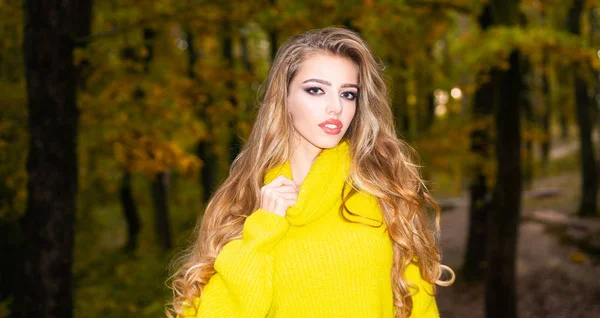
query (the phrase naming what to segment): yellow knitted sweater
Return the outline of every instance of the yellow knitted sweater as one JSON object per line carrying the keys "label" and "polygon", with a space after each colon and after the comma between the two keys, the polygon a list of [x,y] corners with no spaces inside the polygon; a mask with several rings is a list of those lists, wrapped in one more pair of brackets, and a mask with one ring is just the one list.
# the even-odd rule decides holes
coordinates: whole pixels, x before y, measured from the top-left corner
{"label": "yellow knitted sweater", "polygon": [[[285,218],[261,209],[254,212],[246,219],[241,239],[234,240],[225,245],[216,259],[215,266],[216,273],[204,288],[200,299],[196,301],[197,310],[191,306],[184,309],[185,317],[394,317],[391,271],[393,260],[392,245],[378,203],[373,196],[360,192],[352,196],[346,203],[349,210],[360,217],[346,213],[348,218],[361,224],[345,221],[339,214],[343,189],[349,166],[348,144],[343,142],[336,147],[320,153],[300,188],[297,203],[288,209]],[[407,279],[420,288],[412,297],[413,305],[412,317],[439,317],[431,285],[422,279],[417,265],[410,265],[405,273]],[[268,171],[264,179],[265,185],[281,174],[292,179],[291,168],[289,162]]]}

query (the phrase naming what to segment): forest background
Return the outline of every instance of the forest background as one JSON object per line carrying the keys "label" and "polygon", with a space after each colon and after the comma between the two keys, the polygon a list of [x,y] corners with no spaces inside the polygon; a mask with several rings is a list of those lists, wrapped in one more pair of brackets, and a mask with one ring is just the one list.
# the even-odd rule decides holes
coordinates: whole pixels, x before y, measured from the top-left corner
{"label": "forest background", "polygon": [[[170,260],[186,246],[207,199],[227,174],[228,167],[249,134],[267,72],[280,44],[291,36],[312,29],[335,25],[354,30],[367,40],[384,64],[399,135],[417,149],[431,193],[442,205],[442,251],[445,262],[455,269],[459,279],[454,286],[442,289],[438,300],[443,317],[586,317],[599,312],[600,285],[596,283],[600,251],[600,232],[597,191],[600,156],[597,142],[600,54],[600,0],[518,0],[291,1],[109,0],[0,1],[0,252],[0,317],[154,317],[164,315],[164,305],[172,296],[165,284]],[[528,261],[548,271],[540,278],[523,269],[524,247],[536,250],[543,241],[558,261],[550,263],[548,254]],[[539,224],[544,231],[524,233],[526,224]],[[572,289],[578,296],[563,294]]]}

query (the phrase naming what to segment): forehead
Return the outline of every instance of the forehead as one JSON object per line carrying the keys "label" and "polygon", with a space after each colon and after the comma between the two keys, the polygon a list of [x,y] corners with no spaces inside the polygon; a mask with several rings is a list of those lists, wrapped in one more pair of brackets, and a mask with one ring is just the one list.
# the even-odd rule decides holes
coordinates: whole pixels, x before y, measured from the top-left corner
{"label": "forehead", "polygon": [[358,78],[358,67],[350,58],[336,55],[326,54],[315,54],[305,59],[301,64],[296,76],[296,80],[304,80],[310,78],[315,78],[324,79],[333,82],[340,82],[353,84],[357,84]]}

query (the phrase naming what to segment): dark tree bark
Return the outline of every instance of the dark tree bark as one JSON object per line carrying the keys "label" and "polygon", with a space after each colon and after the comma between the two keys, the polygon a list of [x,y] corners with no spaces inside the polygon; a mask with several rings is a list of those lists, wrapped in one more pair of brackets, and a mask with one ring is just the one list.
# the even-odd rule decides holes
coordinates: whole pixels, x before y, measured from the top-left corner
{"label": "dark tree bark", "polygon": [[565,113],[560,111],[559,116],[559,122],[561,134],[560,132],[560,138],[563,140],[568,140],[570,135],[569,130],[568,119]]}
{"label": "dark tree bark", "polygon": [[[469,231],[466,252],[462,272],[465,281],[480,281],[484,279],[485,275],[486,229],[487,225],[487,221],[490,205],[490,194],[487,185],[487,177],[484,173],[484,163],[492,159],[490,155],[491,142],[488,131],[492,128],[487,125],[474,129],[471,133],[471,152],[476,159],[475,164],[473,168],[470,189],[470,206]],[[479,121],[492,114],[494,101],[494,90],[493,83],[486,81],[480,85],[475,94],[473,108],[473,121]],[[479,17],[479,23],[482,30],[487,30],[492,23],[491,6],[487,4]]]}
{"label": "dark tree bark", "polygon": [[17,286],[19,286],[19,273],[21,265],[20,262],[23,256],[22,247],[24,243],[24,240],[20,226],[17,220],[7,219],[0,219],[0,255],[2,255],[3,259],[0,263],[0,302],[14,294]]}
{"label": "dark tree bark", "polygon": [[591,101],[588,92],[588,87],[584,80],[580,77],[576,77],[576,115],[579,128],[582,186],[581,184],[582,194],[578,211],[578,215],[584,217],[596,216],[597,212],[597,193],[598,189],[596,169],[595,156],[592,139],[592,120],[590,114],[590,109]]}
{"label": "dark tree bark", "polygon": [[29,113],[30,146],[27,162],[28,181],[27,186],[28,194],[26,210],[21,222],[24,241],[19,288],[16,293],[13,317],[72,317],[73,290],[72,267],[77,185],[76,139],[78,116],[76,97],[75,69],[73,63],[73,53],[76,37],[88,34],[91,17],[91,0],[24,1],[24,42],[23,47],[27,89],[27,105]]}
{"label": "dark tree bark", "polygon": [[149,75],[150,71],[151,60],[152,61],[154,57],[154,40],[156,36],[156,30],[149,28],[144,28],[143,32],[144,46],[147,53],[143,60],[144,73]]}
{"label": "dark tree bark", "polygon": [[407,94],[406,79],[399,81],[397,87],[397,91],[400,96],[396,99],[400,101],[395,109],[399,109],[398,113],[399,119],[398,121],[399,125],[399,131],[405,138],[409,138],[410,132],[411,118],[408,109],[408,104],[406,98]]}
{"label": "dark tree bark", "polygon": [[[399,76],[393,79],[392,94],[392,108],[394,115],[397,134],[403,139],[408,140],[410,136],[410,118],[408,110],[409,108],[407,102],[407,85],[408,79],[404,76]],[[406,71],[407,65],[401,60],[391,59],[385,63],[397,69]]]}
{"label": "dark tree bark", "polygon": [[229,146],[229,162],[231,163],[238,155],[241,150],[241,142],[238,137],[237,130],[238,103],[234,96],[235,88],[235,83],[233,78],[234,68],[233,45],[233,41],[231,21],[225,21],[223,25],[222,52],[228,69],[230,73],[230,75],[225,82],[228,97],[227,98],[229,102],[236,111],[229,124],[231,131],[231,138]]}
{"label": "dark tree bark", "polygon": [[198,144],[196,150],[196,156],[202,160],[203,164],[200,175],[200,182],[202,187],[203,193],[203,200],[206,204],[214,192],[216,186],[217,174],[217,159],[212,149],[212,145],[209,141],[205,140],[201,140]]}
{"label": "dark tree bark", "polygon": [[[203,202],[207,203],[213,192],[216,185],[217,160],[212,149],[212,144],[207,140],[200,140],[196,147],[196,155],[203,163],[200,173],[200,184],[203,191]],[[199,55],[195,46],[194,35],[191,28],[187,27],[186,38],[188,42],[188,78],[198,80],[198,85],[202,84],[195,71],[194,67]],[[209,101],[204,105],[200,109],[198,116],[206,122],[208,132],[212,132],[212,124],[205,111],[205,106],[212,103],[212,97],[209,95]]]}
{"label": "dark tree bark", "polygon": [[[594,72],[595,75],[594,96],[592,104],[592,116],[589,117],[596,119],[592,123],[592,127],[594,124],[598,127],[600,127],[600,101],[599,97],[600,91],[600,72]],[[599,16],[597,8],[592,7],[588,11],[588,15],[590,23],[590,39],[594,39],[598,37],[600,28],[600,21],[598,21],[598,16]],[[596,178],[599,188],[600,186],[600,146],[598,146],[596,150]]]}
{"label": "dark tree bark", "polygon": [[435,91],[431,90],[428,95],[426,99],[426,114],[427,112],[426,118],[426,122],[425,129],[429,129],[433,124],[435,120],[435,99],[434,92]]}
{"label": "dark tree bark", "polygon": [[519,96],[523,87],[519,70],[519,53],[515,50],[510,57],[510,68],[505,71],[494,71],[493,79],[496,90],[496,108],[495,112],[496,136],[497,183],[493,194],[491,214],[488,220],[486,288],[486,318],[509,318],[516,317],[516,291],[515,268],[516,250],[518,238],[518,228],[521,206],[522,177],[521,168],[521,142],[519,104]]}
{"label": "dark tree bark", "polygon": [[[521,206],[522,177],[521,168],[521,155],[520,106],[523,87],[519,52],[515,50],[509,55],[509,68],[503,71],[497,70],[492,71],[492,80],[495,92],[495,108],[494,115],[496,130],[496,142],[497,178],[487,227],[486,280],[485,289],[486,293],[485,312],[487,318],[517,318],[516,307],[516,291],[515,264],[518,236],[518,228]],[[519,24],[519,0],[491,0],[492,12],[495,24],[500,25],[514,26]]]}
{"label": "dark tree bark", "polygon": [[251,74],[254,73],[254,68],[250,60],[250,57],[248,45],[248,40],[247,35],[242,33],[241,31],[240,43],[242,59],[243,64],[246,71],[247,72]]}
{"label": "dark tree bark", "polygon": [[270,43],[270,49],[271,61],[274,61],[278,50],[278,32],[276,29],[272,29],[268,32]]}
{"label": "dark tree bark", "polygon": [[[268,34],[270,45],[270,49],[271,61],[274,61],[277,53],[279,44],[278,39],[278,32],[276,27],[275,26],[271,26],[268,30]],[[270,0],[270,3],[271,7],[277,6],[276,5],[277,0]]]}
{"label": "dark tree bark", "polygon": [[[469,230],[466,253],[462,271],[464,280],[468,282],[481,281],[485,278],[485,269],[486,235],[487,219],[490,207],[488,195],[489,191],[486,182],[486,177],[482,173],[480,168],[476,168],[475,176],[471,182],[470,189],[470,207]],[[480,137],[472,137],[472,139],[478,139],[482,140],[488,138],[481,134]]]}
{"label": "dark tree bark", "polygon": [[[530,187],[533,181],[534,157],[533,150],[534,142],[531,137],[525,140],[524,151],[523,150],[524,157],[522,161],[523,165],[522,172],[526,189]],[[521,99],[521,103],[523,111],[524,123],[525,123],[524,128],[527,130],[532,131],[536,128],[537,120],[532,101],[528,96],[530,94],[522,94]],[[531,65],[529,61],[525,59],[521,63],[521,74],[526,77],[531,76]],[[525,84],[527,90],[531,92],[531,88],[527,85],[533,84],[529,80],[527,84]]]}
{"label": "dark tree bark", "polygon": [[[137,246],[138,235],[142,226],[137,205],[133,196],[131,184],[131,171],[125,170],[121,182],[119,194],[120,201],[123,215],[127,225],[128,234],[126,243],[124,249],[128,252],[134,252]],[[150,60],[146,57],[142,57],[138,56],[137,51],[134,47],[128,46],[121,49],[121,58],[125,61],[132,63],[126,70],[130,73],[140,73],[133,65],[142,61],[145,73],[149,71],[149,67],[145,64],[148,64]],[[143,100],[145,93],[139,86],[134,92],[131,98],[140,104],[143,103]],[[136,131],[133,136],[138,139],[141,135]],[[148,56],[152,55],[153,51],[148,51]]]}
{"label": "dark tree bark", "polygon": [[155,232],[160,245],[163,250],[167,251],[171,249],[172,245],[170,230],[170,223],[168,211],[167,188],[167,177],[166,173],[162,172],[156,175],[151,185],[152,197],[155,215],[154,217],[155,221]]}
{"label": "dark tree bark", "polygon": [[[397,135],[398,133],[403,139],[407,139],[409,137],[410,127],[410,117],[408,113],[408,106],[406,100],[407,91],[406,82],[406,78],[397,78],[394,80],[393,93],[393,107],[396,127]],[[396,66],[399,67],[404,67],[402,66]]]}
{"label": "dark tree bark", "polygon": [[[423,76],[421,77],[423,81],[422,85],[423,91],[424,110],[421,131],[427,131],[433,124],[435,120],[435,103],[434,88],[432,87],[433,79],[431,75],[427,72],[420,72]],[[428,46],[426,50],[430,60],[434,59],[432,50],[433,51],[432,47]]]}
{"label": "dark tree bark", "polygon": [[[250,59],[250,54],[248,46],[248,42],[247,33],[246,35],[243,30],[239,32],[240,36],[241,61],[245,71],[249,74],[254,74],[254,67]],[[237,125],[234,121],[232,124],[233,131],[232,142],[230,146],[230,162],[233,162],[236,157],[238,156],[241,151],[242,147],[242,141],[237,132]],[[246,102],[237,103],[238,113],[246,114],[251,110],[252,105],[246,101]],[[227,55],[228,56],[233,57],[231,50]],[[233,65],[233,59],[231,59],[231,65]],[[233,89],[235,86],[232,82]]]}
{"label": "dark tree bark", "polygon": [[133,197],[131,185],[131,173],[126,171],[122,179],[119,195],[124,216],[127,224],[128,236],[125,248],[128,252],[133,252],[137,247],[137,241],[138,235],[141,229],[141,223],[135,201]]}
{"label": "dark tree bark", "polygon": [[198,58],[198,53],[197,53],[194,41],[195,40],[192,31],[190,27],[187,27],[186,30],[185,34],[186,36],[186,40],[188,44],[188,78],[192,79],[196,79],[195,64]]}
{"label": "dark tree bark", "polygon": [[[170,222],[168,204],[168,199],[167,195],[168,191],[165,172],[161,172],[156,174],[154,179],[151,183],[151,193],[153,205],[155,225],[155,232],[156,238],[164,251],[168,251],[172,246],[170,231]],[[144,72],[147,76],[150,72],[150,66],[154,56],[154,40],[156,36],[156,30],[149,28],[145,28],[143,31],[144,47],[148,53],[143,60]]]}
{"label": "dark tree bark", "polygon": [[[595,156],[592,140],[592,123],[591,108],[593,101],[588,92],[588,87],[584,79],[577,72],[582,69],[574,64],[575,86],[576,110],[576,116],[579,129],[581,168],[582,178],[581,199],[578,211],[578,215],[584,217],[596,216],[597,211],[597,193],[598,189]],[[580,20],[584,4],[583,0],[574,0],[568,15],[568,28],[570,32],[576,35],[580,35]]]}
{"label": "dark tree bark", "polygon": [[550,86],[547,69],[549,64],[547,54],[544,54],[544,58],[543,65],[544,69],[542,73],[542,90],[544,98],[544,111],[541,119],[542,121],[542,127],[544,134],[544,139],[541,144],[541,162],[543,167],[547,168],[550,157],[551,142],[550,121],[552,113],[552,107],[550,95]]}

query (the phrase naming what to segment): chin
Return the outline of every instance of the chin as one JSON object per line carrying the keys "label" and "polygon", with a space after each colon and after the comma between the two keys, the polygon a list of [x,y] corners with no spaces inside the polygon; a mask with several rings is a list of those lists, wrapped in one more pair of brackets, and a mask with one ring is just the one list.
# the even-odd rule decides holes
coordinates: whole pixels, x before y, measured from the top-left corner
{"label": "chin", "polygon": [[329,138],[325,138],[318,140],[314,140],[316,141],[312,143],[317,147],[323,149],[330,149],[335,147],[340,143],[342,139],[341,137],[337,138],[338,137],[334,138],[330,137]]}

